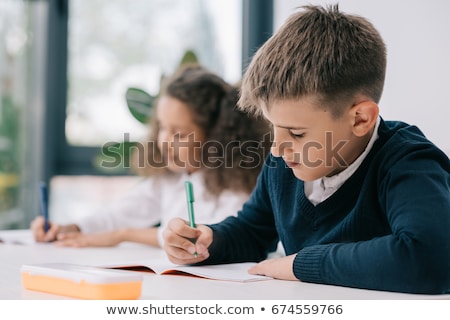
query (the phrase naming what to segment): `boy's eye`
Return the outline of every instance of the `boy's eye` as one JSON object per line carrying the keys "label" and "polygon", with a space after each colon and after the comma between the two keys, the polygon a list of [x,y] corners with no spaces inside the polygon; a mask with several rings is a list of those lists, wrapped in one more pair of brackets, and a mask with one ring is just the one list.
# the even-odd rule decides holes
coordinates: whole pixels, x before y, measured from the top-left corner
{"label": "boy's eye", "polygon": [[300,133],[292,132],[291,130],[290,134],[292,137],[297,138],[303,138],[305,135],[305,133]]}

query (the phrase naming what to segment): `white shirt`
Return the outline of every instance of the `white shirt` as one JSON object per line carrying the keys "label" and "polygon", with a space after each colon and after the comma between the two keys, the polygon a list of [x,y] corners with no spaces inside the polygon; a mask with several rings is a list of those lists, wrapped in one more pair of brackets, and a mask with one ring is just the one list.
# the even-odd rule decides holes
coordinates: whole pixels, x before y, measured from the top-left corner
{"label": "white shirt", "polygon": [[337,174],[330,177],[323,177],[313,181],[308,181],[304,183],[304,191],[306,196],[311,203],[315,206],[320,203],[324,201],[337,191],[342,184],[354,173],[361,164],[366,157],[378,137],[378,130],[380,123],[380,118],[378,118],[375,127],[374,131],[365,149],[361,155],[349,166],[344,170]]}
{"label": "white shirt", "polygon": [[185,180],[193,182],[194,192],[194,200],[195,222],[199,224],[207,224],[219,222],[228,216],[237,214],[249,195],[242,192],[223,191],[219,197],[214,197],[207,192],[201,171],[197,171],[189,175],[185,173],[166,176],[158,176],[146,178],[122,197],[105,208],[75,222],[79,227],[81,231],[87,233],[109,231],[122,228],[145,228],[160,224],[158,231],[158,240],[161,246],[163,242],[162,233],[171,218],[180,217],[188,220],[188,215],[185,188]]}

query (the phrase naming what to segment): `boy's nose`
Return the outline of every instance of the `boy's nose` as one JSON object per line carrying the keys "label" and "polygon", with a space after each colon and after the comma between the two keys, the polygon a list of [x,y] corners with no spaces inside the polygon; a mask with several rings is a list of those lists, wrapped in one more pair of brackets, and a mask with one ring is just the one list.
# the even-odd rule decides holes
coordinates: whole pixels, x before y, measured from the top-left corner
{"label": "boy's nose", "polygon": [[292,142],[288,141],[287,137],[284,136],[280,130],[275,130],[273,131],[273,135],[274,139],[272,143],[271,150],[272,155],[276,157],[280,157],[287,153],[288,151],[292,149]]}
{"label": "boy's nose", "polygon": [[271,148],[271,152],[273,156],[278,157],[282,156],[278,147],[276,141],[273,141]]}

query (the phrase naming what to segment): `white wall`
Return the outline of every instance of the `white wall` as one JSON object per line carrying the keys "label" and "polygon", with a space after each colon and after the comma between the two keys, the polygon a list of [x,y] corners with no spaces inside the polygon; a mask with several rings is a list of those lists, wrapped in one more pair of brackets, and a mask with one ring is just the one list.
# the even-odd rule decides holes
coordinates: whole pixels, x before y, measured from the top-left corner
{"label": "white wall", "polygon": [[[400,120],[416,125],[436,144],[450,155],[450,17],[450,0],[431,0],[427,1],[419,0],[372,0],[368,1],[354,0],[340,0],[339,4],[340,10],[346,12],[363,16],[369,19],[380,32],[387,46],[388,58],[387,74],[384,92],[380,105],[381,115],[388,120]],[[338,1],[327,1],[313,0],[309,1],[291,0],[275,0],[275,9],[274,30],[278,29],[285,19],[300,6],[311,4],[334,4]]]}

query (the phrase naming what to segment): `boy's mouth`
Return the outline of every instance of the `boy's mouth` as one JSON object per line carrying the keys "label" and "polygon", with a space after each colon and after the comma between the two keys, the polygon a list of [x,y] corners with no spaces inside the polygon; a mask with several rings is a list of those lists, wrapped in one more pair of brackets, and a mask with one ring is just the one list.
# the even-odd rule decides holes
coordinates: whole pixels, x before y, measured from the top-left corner
{"label": "boy's mouth", "polygon": [[290,168],[294,168],[300,165],[300,163],[292,162],[285,161],[286,165]]}

